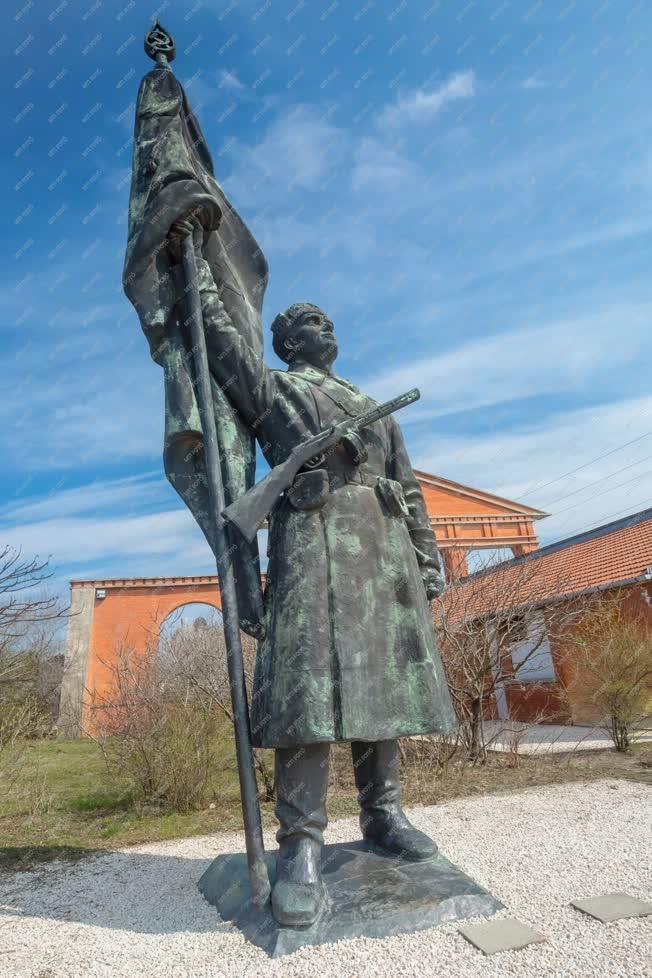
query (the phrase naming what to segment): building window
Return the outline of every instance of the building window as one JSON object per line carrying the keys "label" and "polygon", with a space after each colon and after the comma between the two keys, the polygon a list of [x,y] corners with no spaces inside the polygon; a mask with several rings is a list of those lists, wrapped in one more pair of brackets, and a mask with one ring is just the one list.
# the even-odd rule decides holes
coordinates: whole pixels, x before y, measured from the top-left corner
{"label": "building window", "polygon": [[512,631],[514,640],[511,646],[511,656],[515,680],[519,682],[552,682],[556,679],[549,640],[546,633],[545,620],[542,614],[530,617],[527,621],[521,620],[520,626]]}

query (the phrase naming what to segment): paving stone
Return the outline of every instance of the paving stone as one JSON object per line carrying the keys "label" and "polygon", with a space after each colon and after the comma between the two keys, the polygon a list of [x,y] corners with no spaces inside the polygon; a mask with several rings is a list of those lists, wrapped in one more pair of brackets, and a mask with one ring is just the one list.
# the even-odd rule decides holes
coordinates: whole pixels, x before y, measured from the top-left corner
{"label": "paving stone", "polygon": [[611,922],[619,919],[642,916],[652,914],[652,904],[648,903],[624,893],[613,893],[600,896],[571,901],[571,906],[603,922]]}
{"label": "paving stone", "polygon": [[486,955],[490,955],[498,952],[522,949],[530,944],[545,942],[547,938],[529,926],[513,918],[501,918],[486,923],[465,925],[458,928],[459,932],[471,943]]}

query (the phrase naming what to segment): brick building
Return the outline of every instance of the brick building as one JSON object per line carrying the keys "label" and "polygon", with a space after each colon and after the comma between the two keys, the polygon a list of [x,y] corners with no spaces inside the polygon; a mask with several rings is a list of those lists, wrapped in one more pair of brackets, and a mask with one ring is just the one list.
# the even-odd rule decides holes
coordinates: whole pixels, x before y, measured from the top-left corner
{"label": "brick building", "polygon": [[[75,580],[71,582],[71,617],[69,621],[65,666],[60,708],[60,727],[68,733],[78,732],[81,726],[91,731],[94,705],[103,702],[111,687],[111,667],[119,647],[124,644],[143,652],[157,642],[160,627],[167,615],[186,604],[203,603],[220,608],[220,598],[216,577],[211,575]],[[516,556],[527,554],[538,546],[534,523],[547,515],[541,511],[486,492],[423,472],[417,472],[431,520],[449,575],[466,573],[466,551],[506,549]]]}
{"label": "brick building", "polygon": [[[589,724],[599,719],[581,699],[582,680],[570,635],[573,624],[550,639],[546,617],[562,620],[564,605],[570,609],[589,596],[596,602],[617,590],[622,594],[627,614],[652,625],[652,508],[541,548],[501,564],[496,568],[469,575],[456,586],[469,591],[470,597],[465,603],[477,618],[495,613],[492,603],[492,582],[513,604],[512,612],[518,612],[519,603],[528,608],[528,626],[511,647],[511,663],[501,663],[503,672],[512,675],[500,683],[489,709],[490,715],[527,721],[544,716],[548,722]],[[526,659],[534,641],[531,630],[546,634],[535,654]]]}
{"label": "brick building", "polygon": [[[513,558],[500,564],[502,574],[518,574],[525,564],[536,572],[529,579],[536,580],[543,622],[547,603],[570,599],[581,592],[628,588],[633,614],[642,614],[652,620],[652,509],[539,549],[534,523],[548,514],[484,491],[422,472],[417,472],[433,527],[450,577],[461,579],[462,586],[477,589],[492,571],[468,574],[467,555],[468,551],[507,549]],[[160,628],[167,615],[187,604],[204,603],[220,609],[220,597],[216,576],[209,575],[79,580],[71,581],[71,606],[60,708],[60,727],[69,733],[92,728],[93,705],[103,701],[111,687],[111,665],[121,644],[143,652],[157,642]],[[491,708],[499,716],[528,720],[542,713],[559,722],[583,723],[591,720],[573,694],[581,680],[575,671],[572,652],[561,642],[554,647],[546,643],[518,677],[501,684]],[[525,656],[531,637],[526,634],[511,650],[514,665]]]}

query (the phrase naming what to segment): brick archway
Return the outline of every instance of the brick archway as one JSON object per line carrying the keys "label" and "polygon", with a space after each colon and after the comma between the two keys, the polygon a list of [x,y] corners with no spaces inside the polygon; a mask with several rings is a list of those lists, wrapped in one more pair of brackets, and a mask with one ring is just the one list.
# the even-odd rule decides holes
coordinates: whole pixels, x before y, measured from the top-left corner
{"label": "brick archway", "polygon": [[[93,699],[100,699],[109,686],[110,666],[121,643],[143,652],[152,641],[157,641],[161,622],[175,609],[189,603],[203,603],[221,608],[217,576],[205,576],[112,579],[71,582],[71,607],[59,720],[60,728],[71,735],[90,728]],[[548,514],[487,492],[417,470],[428,514],[446,565],[448,577],[467,574],[466,555],[469,550],[507,548],[516,557],[538,548],[534,522]]]}
{"label": "brick archway", "polygon": [[221,602],[217,576],[212,575],[184,577],[112,579],[71,582],[71,617],[69,622],[65,669],[62,687],[59,725],[66,732],[73,733],[80,728],[91,733],[93,728],[92,716],[94,700],[102,701],[111,685],[111,668],[122,645],[141,653],[158,644],[161,627],[171,613],[187,604],[204,604],[221,611]]}

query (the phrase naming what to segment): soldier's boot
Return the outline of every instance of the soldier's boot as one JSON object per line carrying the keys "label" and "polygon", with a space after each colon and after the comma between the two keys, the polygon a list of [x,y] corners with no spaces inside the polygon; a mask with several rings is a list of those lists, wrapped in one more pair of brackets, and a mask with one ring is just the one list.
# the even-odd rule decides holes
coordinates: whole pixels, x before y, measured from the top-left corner
{"label": "soldier's boot", "polygon": [[387,740],[374,742],[352,742],[351,746],[358,797],[361,808],[360,821],[363,837],[389,852],[411,861],[425,860],[437,854],[437,846],[428,836],[414,827],[403,812],[400,802],[400,760],[397,740]]}
{"label": "soldier's boot", "polygon": [[298,748],[275,749],[275,771],[277,800],[275,810],[280,826],[277,835],[279,850],[277,857],[277,875],[272,894],[272,911],[275,919],[280,925],[298,928],[310,926],[318,916],[324,900],[324,888],[321,875],[321,854],[324,830],[327,824],[326,799],[328,780],[329,744],[316,744]]}

